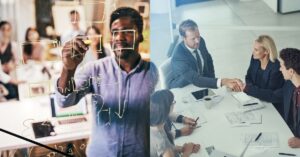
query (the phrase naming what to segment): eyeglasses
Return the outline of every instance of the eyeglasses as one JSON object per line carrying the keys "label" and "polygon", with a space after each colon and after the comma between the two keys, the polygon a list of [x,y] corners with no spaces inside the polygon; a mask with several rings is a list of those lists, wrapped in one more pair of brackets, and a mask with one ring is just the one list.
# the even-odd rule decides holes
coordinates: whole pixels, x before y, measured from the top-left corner
{"label": "eyeglasses", "polygon": [[177,101],[173,100],[172,105],[176,104],[176,102]]}

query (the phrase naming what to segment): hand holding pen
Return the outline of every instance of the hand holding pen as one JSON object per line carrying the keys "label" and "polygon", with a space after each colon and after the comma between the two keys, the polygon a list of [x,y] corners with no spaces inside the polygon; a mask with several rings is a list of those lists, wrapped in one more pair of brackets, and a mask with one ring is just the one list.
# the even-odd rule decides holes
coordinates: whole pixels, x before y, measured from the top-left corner
{"label": "hand holding pen", "polygon": [[192,118],[184,116],[183,119],[183,124],[187,125],[191,125],[191,126],[195,125],[196,122],[197,121]]}
{"label": "hand holding pen", "polygon": [[199,119],[199,117],[197,117],[193,125],[195,128],[197,126],[197,122]]}

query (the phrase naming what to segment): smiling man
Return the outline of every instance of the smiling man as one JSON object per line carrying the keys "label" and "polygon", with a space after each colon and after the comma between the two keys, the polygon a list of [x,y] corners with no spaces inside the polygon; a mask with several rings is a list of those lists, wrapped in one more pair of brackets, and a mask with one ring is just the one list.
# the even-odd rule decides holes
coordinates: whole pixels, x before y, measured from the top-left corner
{"label": "smiling man", "polygon": [[[127,157],[136,156],[140,157],[149,156],[149,101],[150,95],[153,91],[157,81],[157,70],[154,64],[142,60],[138,49],[139,43],[143,41],[142,30],[143,32],[143,21],[141,16],[136,10],[127,7],[123,7],[116,10],[111,14],[110,23],[110,27],[112,39],[111,43],[115,56],[106,58],[88,63],[77,71],[75,77],[74,75],[76,68],[83,58],[88,46],[79,38],[73,41],[67,42],[62,51],[63,61],[63,66],[62,73],[57,83],[57,97],[62,107],[67,107],[71,104],[76,104],[82,97],[88,93],[93,93],[92,100],[93,127],[89,145],[87,149],[87,156],[92,157]],[[101,82],[97,79],[90,78],[100,77]]]}

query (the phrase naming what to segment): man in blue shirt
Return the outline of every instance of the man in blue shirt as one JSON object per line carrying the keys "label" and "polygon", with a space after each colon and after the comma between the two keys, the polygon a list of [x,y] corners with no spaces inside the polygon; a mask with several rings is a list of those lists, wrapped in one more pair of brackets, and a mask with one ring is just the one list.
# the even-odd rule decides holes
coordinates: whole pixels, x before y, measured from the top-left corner
{"label": "man in blue shirt", "polygon": [[87,156],[92,157],[130,157],[134,156],[139,157],[149,156],[149,102],[150,95],[153,91],[158,79],[156,67],[151,63],[142,60],[138,50],[139,43],[143,41],[142,30],[143,32],[143,21],[141,16],[135,9],[124,7],[116,10],[111,14],[110,23],[110,27],[112,38],[111,43],[115,56],[106,58],[88,63],[75,73],[76,68],[83,58],[88,48],[80,38],[73,41],[67,42],[62,51],[63,68],[62,73],[57,82],[58,91],[56,93],[61,106],[66,107],[77,103],[82,97],[88,93],[93,93],[92,98],[92,109],[93,119],[92,132],[87,150]]}

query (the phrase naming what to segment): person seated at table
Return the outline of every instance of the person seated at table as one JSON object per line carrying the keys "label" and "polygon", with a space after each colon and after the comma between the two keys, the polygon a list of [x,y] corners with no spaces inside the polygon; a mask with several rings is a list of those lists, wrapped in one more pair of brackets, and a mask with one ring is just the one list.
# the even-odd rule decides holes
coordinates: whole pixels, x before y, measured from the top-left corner
{"label": "person seated at table", "polygon": [[[167,120],[165,124],[165,130],[170,132],[172,134],[173,138],[177,138],[183,136],[187,136],[191,134],[196,127],[196,120],[192,119],[192,118],[177,114],[173,112],[171,112],[168,119]],[[185,126],[180,129],[177,129],[173,123],[173,122],[180,123],[184,124]],[[173,126],[175,130],[172,130],[172,126]],[[174,103],[175,105],[175,100]]]}
{"label": "person seated at table", "polygon": [[278,96],[283,95],[284,111],[284,119],[294,135],[294,137],[291,137],[288,141],[288,145],[292,148],[300,148],[300,51],[299,49],[291,48],[287,48],[280,51],[280,70],[282,73],[285,80],[287,80]]}
{"label": "person seated at table", "polygon": [[196,153],[200,150],[200,145],[198,144],[191,143],[187,143],[182,146],[175,146],[174,144],[174,140],[171,134],[167,131],[165,131],[164,126],[169,115],[172,111],[174,106],[173,107],[174,95],[168,90],[159,90],[161,91],[157,91],[151,95],[150,102],[150,139],[151,137],[150,144],[150,156],[153,157],[178,157],[180,152],[181,154],[182,152],[182,157],[187,157],[191,155],[192,153]]}
{"label": "person seated at table", "polygon": [[[238,79],[229,79],[225,78],[221,79],[216,78],[214,69],[213,60],[205,45],[204,40],[200,41],[201,38],[197,24],[189,19],[182,22],[179,27],[179,31],[181,38],[182,36],[183,41],[176,46],[174,50],[173,54],[171,58],[171,67],[172,71],[169,80],[167,80],[169,88],[180,88],[190,84],[192,84],[198,87],[212,88],[216,88],[224,86],[228,87],[236,91],[241,91],[242,86],[242,82]],[[203,44],[200,43],[203,42]]]}
{"label": "person seated at table", "polygon": [[25,42],[23,45],[23,60],[25,64],[30,60],[32,61],[36,61],[41,62],[43,58],[43,53],[44,49],[40,42],[40,39],[39,34],[36,29],[37,28],[30,27],[28,28],[27,28],[25,36]]}
{"label": "person seated at table", "polygon": [[282,74],[279,70],[280,64],[277,58],[277,50],[275,44],[273,40],[270,36],[266,35],[260,35],[254,42],[252,55],[249,67],[245,79],[246,83],[243,89],[244,92],[249,95],[265,101],[273,103],[275,107],[282,116],[283,114],[283,107],[281,104],[282,102],[280,98],[272,94],[274,90],[282,88],[284,81]]}
{"label": "person seated at table", "polygon": [[7,89],[9,94],[4,97],[8,100],[11,99],[19,99],[18,90],[17,84],[22,83],[13,78],[14,74],[13,74],[16,68],[17,64],[17,44],[11,40],[12,32],[12,25],[7,21],[0,21],[0,64],[1,64],[0,68],[0,73],[2,73],[2,76],[5,76],[5,78],[3,77],[0,78],[0,84],[1,84]]}

